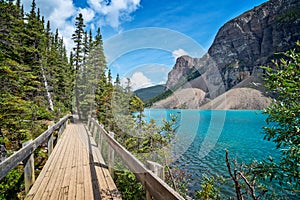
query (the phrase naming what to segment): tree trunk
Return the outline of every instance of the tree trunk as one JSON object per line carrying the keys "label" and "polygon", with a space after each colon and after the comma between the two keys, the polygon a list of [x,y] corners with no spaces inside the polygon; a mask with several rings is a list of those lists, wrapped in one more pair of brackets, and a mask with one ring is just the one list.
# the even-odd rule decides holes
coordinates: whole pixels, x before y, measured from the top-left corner
{"label": "tree trunk", "polygon": [[48,84],[44,70],[42,66],[41,67],[42,75],[44,83],[44,85],[46,90],[49,106],[50,110],[53,111],[54,111],[54,107],[53,102],[51,97],[51,93],[50,93]]}

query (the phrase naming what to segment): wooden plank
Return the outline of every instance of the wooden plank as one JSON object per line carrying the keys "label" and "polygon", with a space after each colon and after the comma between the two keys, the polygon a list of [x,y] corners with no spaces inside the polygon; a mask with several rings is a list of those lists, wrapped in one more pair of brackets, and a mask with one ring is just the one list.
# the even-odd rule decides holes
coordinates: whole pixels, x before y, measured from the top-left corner
{"label": "wooden plank", "polygon": [[66,187],[64,187],[63,184],[65,180],[65,176],[68,172],[67,170],[71,169],[70,168],[69,161],[72,159],[73,155],[73,149],[75,144],[74,143],[74,137],[72,137],[72,132],[69,132],[68,139],[69,140],[70,140],[66,148],[68,149],[66,151],[62,158],[62,162],[60,167],[61,168],[57,169],[60,173],[58,175],[57,179],[52,181],[54,185],[50,198],[53,199],[58,199],[60,195],[61,189],[63,187],[64,195],[66,195]]}
{"label": "wooden plank", "polygon": [[[104,162],[95,142],[91,136],[86,130],[83,124],[70,124],[63,134],[57,145],[54,149],[45,166],[37,180],[38,186],[33,186],[26,199],[82,199],[90,200],[91,199],[121,199],[120,196],[112,196],[112,191],[117,191],[115,184],[110,176],[107,168],[103,165],[99,165],[100,160]],[[95,156],[94,152],[98,152]]]}
{"label": "wooden plank", "polygon": [[[29,198],[37,196],[36,200],[37,199],[43,194],[45,188],[46,188],[49,181],[52,173],[53,173],[53,170],[51,170],[51,167],[54,162],[54,165],[56,161],[60,154],[63,154],[67,147],[68,146],[60,143],[68,142],[70,140],[62,139],[57,143],[57,148],[54,148],[53,154],[49,157],[43,169],[37,179],[35,183],[31,189],[29,193],[26,197],[26,199]],[[62,135],[64,137],[66,133]],[[60,147],[64,147],[63,149]]]}
{"label": "wooden plank", "polygon": [[72,162],[70,163],[71,167],[71,177],[69,187],[69,192],[68,199],[72,199],[72,200],[76,199],[76,195],[77,187],[76,189],[77,169],[77,161],[80,150],[77,143],[77,125],[73,130],[73,135],[75,139],[74,155],[72,159]]}
{"label": "wooden plank", "polygon": [[101,199],[121,199],[121,195],[117,189],[117,188],[112,178],[101,154],[100,150],[97,146],[96,142],[95,141],[91,135],[87,130],[89,137],[92,155],[93,155],[93,166],[96,172],[99,186],[100,189]]}
{"label": "wooden plank", "polygon": [[[77,139],[76,142],[77,146],[79,150],[76,167],[77,168],[76,189],[76,199],[84,199],[85,192],[84,179],[87,175],[88,172],[85,172],[84,165],[87,165],[85,160],[85,151],[84,147],[82,143],[83,142],[83,138],[78,137],[81,139]],[[77,127],[76,134],[80,134],[80,131],[82,130],[77,130],[81,127]]]}
{"label": "wooden plank", "polygon": [[54,198],[56,197],[52,198],[53,192],[55,192],[56,188],[60,186],[61,184],[65,168],[66,162],[65,155],[67,155],[69,150],[69,143],[70,145],[72,141],[69,136],[70,134],[70,132],[66,132],[66,136],[64,139],[64,143],[61,143],[60,149],[61,148],[63,148],[65,150],[61,152],[57,158],[53,163],[48,170],[52,172],[50,176],[48,177],[47,178],[48,183],[46,186],[42,196],[40,199],[56,199]]}
{"label": "wooden plank", "polygon": [[[93,148],[92,146],[93,156],[93,163],[96,173],[99,184],[101,199],[110,199],[111,197],[110,188],[108,184],[107,183],[107,177],[104,175],[103,170],[107,170],[107,166],[106,166],[102,157],[99,150],[98,151],[96,146],[94,146]],[[116,189],[116,185],[115,188],[113,189]],[[110,179],[112,178],[110,177],[109,177]]]}
{"label": "wooden plank", "polygon": [[[63,180],[63,182],[60,188],[59,195],[59,199],[68,199],[69,192],[69,188],[70,182],[72,176],[71,171],[71,167],[73,167],[69,164],[68,163],[66,170],[65,169],[65,174]],[[72,138],[72,142],[71,145],[69,147],[69,154],[67,158],[68,159],[67,162],[70,163],[72,162],[73,156],[74,154],[75,156],[74,150],[76,146],[76,143],[73,141],[75,140],[73,134],[72,134],[71,135],[70,141]],[[74,125],[72,127],[71,132],[72,133]]]}
{"label": "wooden plank", "polygon": [[89,160],[89,156],[88,152],[84,152],[86,153],[85,156],[86,162],[84,166],[83,165],[84,171],[84,185],[85,199],[99,199],[99,196],[94,196],[93,187],[92,177],[93,179],[91,172],[92,174],[91,167],[93,167],[94,166],[90,166]]}
{"label": "wooden plank", "polygon": [[80,131],[77,133],[79,134],[82,141],[82,145],[84,150],[84,156],[83,160],[84,160],[83,166],[85,178],[84,177],[85,195],[85,199],[101,199],[99,185],[93,161],[92,146],[90,139],[91,136],[88,133],[83,124],[80,125]]}

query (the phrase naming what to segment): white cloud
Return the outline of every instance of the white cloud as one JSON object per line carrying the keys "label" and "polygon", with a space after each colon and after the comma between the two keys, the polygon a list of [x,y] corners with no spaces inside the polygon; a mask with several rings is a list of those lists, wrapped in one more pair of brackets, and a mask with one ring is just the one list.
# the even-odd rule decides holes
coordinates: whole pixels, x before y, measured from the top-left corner
{"label": "white cloud", "polygon": [[[89,24],[91,28],[95,28],[95,24],[92,22],[101,22],[100,24],[104,25],[108,25],[120,31],[120,26],[122,22],[126,21],[131,20],[130,14],[139,8],[140,4],[140,0],[88,0],[89,7],[83,8],[75,7],[72,0],[38,0],[36,2],[37,8],[40,8],[42,16],[45,16],[45,21],[50,20],[52,32],[54,32],[58,28],[60,34],[63,38],[68,51],[72,50],[73,42],[71,38],[74,31],[75,18],[79,13],[83,13],[84,23]],[[30,12],[32,0],[23,0],[24,7],[26,13]]]}
{"label": "white cloud", "polygon": [[[141,72],[135,72],[130,78],[129,76],[130,80],[132,89],[134,91],[141,88],[149,87],[154,85],[151,80],[147,77]],[[123,78],[121,81],[121,83],[124,87],[127,83],[127,78]]]}
{"label": "white cloud", "polygon": [[85,23],[88,23],[94,19],[95,15],[95,13],[92,9],[88,8],[79,8],[78,12],[81,13],[82,13],[83,17]]}
{"label": "white cloud", "polygon": [[104,22],[112,27],[116,29],[118,29],[120,25],[123,21],[129,21],[132,19],[131,18],[130,14],[138,9],[140,5],[140,0],[113,0],[109,1],[105,0],[88,0],[88,2],[89,6],[104,17]]}
{"label": "white cloud", "polygon": [[173,56],[175,60],[179,57],[185,55],[189,55],[186,51],[180,48],[181,49],[174,50],[172,53]]}
{"label": "white cloud", "polygon": [[[41,15],[44,16],[46,21],[50,20],[50,23],[53,34],[57,28],[59,31],[60,36],[64,38],[64,41],[68,51],[70,51],[71,50],[73,46],[73,42],[71,38],[74,31],[74,20],[79,11],[79,9],[75,7],[74,8],[73,1],[71,0],[50,0],[52,1],[44,0],[38,0],[40,1],[36,1],[36,7],[41,9]],[[24,0],[23,2],[25,10],[25,12],[29,12],[31,8],[31,4],[32,0]]]}

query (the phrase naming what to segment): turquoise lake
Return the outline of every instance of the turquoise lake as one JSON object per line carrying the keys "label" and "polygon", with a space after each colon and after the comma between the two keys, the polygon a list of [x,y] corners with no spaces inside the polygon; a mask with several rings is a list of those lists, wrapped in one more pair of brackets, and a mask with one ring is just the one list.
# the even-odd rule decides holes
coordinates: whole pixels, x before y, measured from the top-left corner
{"label": "turquoise lake", "polygon": [[[262,127],[267,125],[265,121],[266,117],[261,111],[245,110],[240,111],[202,110],[177,110],[155,109],[145,109],[144,114],[147,120],[153,117],[160,125],[162,118],[169,120],[171,114],[177,115],[178,119],[178,128],[176,134],[176,141],[174,141],[174,148],[172,152],[174,159],[172,164],[187,172],[190,176],[188,182],[189,195],[193,195],[195,191],[200,189],[200,182],[202,174],[217,175],[221,175],[230,178],[225,163],[225,148],[229,151],[230,158],[235,158],[240,162],[248,163],[255,159],[259,161],[267,158],[271,156],[275,158],[279,156],[279,152],[275,147],[274,143],[264,140],[264,136],[262,133]],[[222,196],[227,197],[231,196],[235,198],[234,188],[229,185],[234,183],[230,180],[221,186]],[[286,193],[278,186],[274,185],[272,189],[276,194]]]}

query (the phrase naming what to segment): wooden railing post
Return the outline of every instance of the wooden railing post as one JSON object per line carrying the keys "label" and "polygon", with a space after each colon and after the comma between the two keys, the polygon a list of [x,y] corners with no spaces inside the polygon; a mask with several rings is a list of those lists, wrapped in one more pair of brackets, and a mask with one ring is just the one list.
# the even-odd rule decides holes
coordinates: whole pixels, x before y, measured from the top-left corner
{"label": "wooden railing post", "polygon": [[99,129],[99,136],[98,143],[98,147],[101,153],[102,149],[103,137],[103,133],[102,129]]}
{"label": "wooden railing post", "polygon": [[95,124],[94,129],[92,133],[93,138],[96,139],[96,137],[98,129],[96,125]]}
{"label": "wooden railing post", "polygon": [[94,135],[95,137],[95,133],[97,129],[97,127],[94,121],[93,125],[94,124],[93,128],[91,129],[91,133],[94,138],[95,138]]}
{"label": "wooden railing post", "polygon": [[[113,148],[109,145],[108,146],[108,168],[110,173],[112,177],[113,179],[114,177],[114,152]],[[109,135],[113,138],[114,138],[114,134],[113,132],[109,132]]]}
{"label": "wooden railing post", "polygon": [[64,124],[62,124],[58,131],[57,136],[56,142],[57,140],[58,142],[58,140],[61,136],[62,132],[63,134],[64,128],[65,130]]}
{"label": "wooden railing post", "polygon": [[[95,141],[97,141],[98,138],[100,134],[100,130],[96,127],[95,133],[93,137]],[[96,142],[96,143],[97,143],[98,142]]]}
{"label": "wooden railing post", "polygon": [[66,122],[65,120],[64,127],[64,131],[66,128],[68,123],[68,119]]}
{"label": "wooden railing post", "polygon": [[53,133],[51,133],[48,139],[48,146],[47,144],[48,152],[48,157],[49,157],[53,150]]}
{"label": "wooden railing post", "polygon": [[90,130],[92,121],[92,119],[89,115],[88,119],[88,123],[87,124],[88,130]]}
{"label": "wooden railing post", "polygon": [[94,120],[93,122],[92,120],[91,125],[89,129],[90,133],[92,134],[95,127],[96,126]]}
{"label": "wooden railing post", "polygon": [[[31,154],[31,155],[26,158],[23,162],[24,162],[24,173],[25,189],[26,195],[29,192],[30,188],[33,184],[35,182],[34,165],[34,153]],[[32,140],[26,142],[21,146],[25,146],[29,144]]]}
{"label": "wooden railing post", "polygon": [[[53,132],[48,136],[47,146],[48,152],[48,157],[49,157],[53,150],[54,143]],[[51,125],[48,126],[48,130],[52,127],[50,126],[54,124],[54,123],[52,120]]]}
{"label": "wooden railing post", "polygon": [[67,119],[60,127],[58,131],[57,142],[58,140],[61,136],[61,135],[64,131],[67,125]]}
{"label": "wooden railing post", "polygon": [[165,180],[165,178],[164,167],[161,165],[159,163],[147,160],[147,165],[148,169],[149,169],[160,178],[163,180]]}
{"label": "wooden railing post", "polygon": [[[148,169],[149,169],[156,175],[163,180],[165,179],[164,167],[158,163],[151,161],[147,160],[147,165]],[[151,200],[153,199],[149,191],[147,189],[146,191],[146,200]]]}

